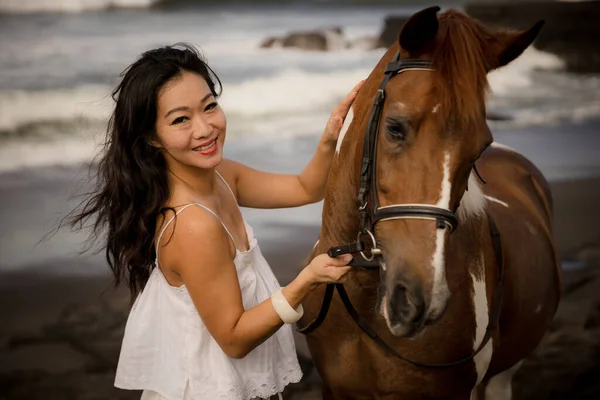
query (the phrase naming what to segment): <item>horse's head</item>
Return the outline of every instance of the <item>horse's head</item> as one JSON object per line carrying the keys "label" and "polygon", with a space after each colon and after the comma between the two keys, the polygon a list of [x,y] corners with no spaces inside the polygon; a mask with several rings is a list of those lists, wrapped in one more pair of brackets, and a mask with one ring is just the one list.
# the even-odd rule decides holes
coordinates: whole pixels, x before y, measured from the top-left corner
{"label": "horse's head", "polygon": [[[467,202],[465,193],[477,192],[476,181],[469,185],[470,192],[465,192],[475,162],[493,140],[486,121],[485,97],[487,86],[487,73],[514,60],[531,44],[541,29],[543,21],[526,31],[495,31],[462,13],[450,9],[438,16],[439,6],[420,11],[409,19],[400,32],[398,43],[389,50],[367,81],[355,106],[355,114],[368,115],[372,99],[384,76],[385,67],[399,50],[400,60],[417,59],[431,62],[431,69],[418,64],[392,75],[385,87],[385,97],[374,144],[375,184],[370,195],[376,194],[380,207],[415,205],[417,211],[424,206],[435,206],[432,214],[407,213],[378,220],[375,227],[378,246],[382,251],[383,272],[379,292],[377,310],[385,318],[392,333],[398,336],[413,335],[442,316],[450,297],[446,276],[446,243],[452,231],[452,219],[460,204],[459,225],[472,213],[483,210],[483,203]],[[352,128],[365,131],[368,122],[365,117]],[[445,209],[449,218],[442,216]]]}

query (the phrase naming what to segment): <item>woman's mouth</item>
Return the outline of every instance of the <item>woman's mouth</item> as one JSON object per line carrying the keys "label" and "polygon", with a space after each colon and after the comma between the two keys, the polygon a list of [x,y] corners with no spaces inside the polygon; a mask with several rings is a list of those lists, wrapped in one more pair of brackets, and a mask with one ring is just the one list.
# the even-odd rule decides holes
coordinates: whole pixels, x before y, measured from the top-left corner
{"label": "woman's mouth", "polygon": [[208,143],[194,148],[192,150],[199,153],[203,155],[209,155],[215,152],[217,148],[217,140],[215,137],[215,139]]}

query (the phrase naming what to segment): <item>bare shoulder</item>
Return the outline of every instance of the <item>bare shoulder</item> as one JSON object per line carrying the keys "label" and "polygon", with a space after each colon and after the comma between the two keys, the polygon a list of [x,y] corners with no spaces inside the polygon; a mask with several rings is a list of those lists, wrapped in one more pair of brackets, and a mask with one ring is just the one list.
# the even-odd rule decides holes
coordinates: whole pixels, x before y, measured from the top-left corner
{"label": "bare shoulder", "polygon": [[[221,223],[213,214],[202,207],[195,205],[190,205],[182,212],[178,214],[165,231],[159,245],[160,258],[159,262],[163,268],[167,268],[181,276],[184,271],[191,268],[197,268],[198,264],[217,265],[232,260],[235,253],[235,249]],[[207,263],[200,263],[199,260],[207,260]]]}
{"label": "bare shoulder", "polygon": [[243,171],[245,167],[244,165],[236,161],[224,158],[223,159],[216,170],[223,176],[223,177],[227,182],[237,196],[237,183],[240,175]]}

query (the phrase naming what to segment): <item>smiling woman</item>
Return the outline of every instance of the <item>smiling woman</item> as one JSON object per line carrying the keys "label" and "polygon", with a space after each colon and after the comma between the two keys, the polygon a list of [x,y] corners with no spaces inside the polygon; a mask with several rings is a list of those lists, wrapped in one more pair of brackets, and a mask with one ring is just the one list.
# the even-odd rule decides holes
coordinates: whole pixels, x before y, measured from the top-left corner
{"label": "smiling woman", "polygon": [[123,79],[112,95],[116,103],[109,127],[106,147],[100,158],[96,189],[71,220],[73,227],[93,218],[96,238],[106,231],[106,253],[116,284],[128,281],[134,303],[126,326],[115,382],[118,388],[143,390],[143,399],[247,399],[279,397],[287,384],[299,381],[302,375],[296,356],[290,324],[295,323],[304,313],[300,302],[320,283],[344,282],[350,257],[332,258],[324,254],[316,256],[289,285],[281,288],[259,248],[251,227],[246,222],[239,207],[277,208],[298,206],[321,201],[341,126],[361,84],[356,86],[332,113],[313,157],[299,175],[274,174],[258,171],[223,157],[227,125],[225,115],[217,101],[220,93],[220,80],[190,45],[151,49],[125,71]]}
{"label": "smiling woman", "polygon": [[[215,168],[222,157],[222,150],[225,139],[226,123],[225,116],[207,82],[199,74],[183,71],[180,76],[167,83],[158,94],[156,130],[156,138],[151,141],[152,146],[163,149],[163,154],[171,165],[175,166],[179,162],[205,169]],[[190,147],[193,153],[187,152]],[[199,155],[212,157],[197,157]]]}

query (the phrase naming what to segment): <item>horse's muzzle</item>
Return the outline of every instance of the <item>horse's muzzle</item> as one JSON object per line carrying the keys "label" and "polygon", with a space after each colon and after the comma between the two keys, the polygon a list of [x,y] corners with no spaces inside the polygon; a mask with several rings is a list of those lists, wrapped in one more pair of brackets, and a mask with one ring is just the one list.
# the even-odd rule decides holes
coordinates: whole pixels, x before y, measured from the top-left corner
{"label": "horse's muzzle", "polygon": [[386,320],[389,330],[396,336],[413,336],[419,332],[423,327],[426,307],[425,301],[419,289],[412,289],[405,285],[401,284],[396,284],[388,292],[381,297],[380,313]]}

